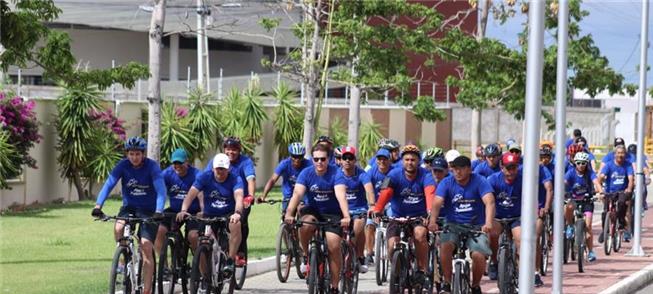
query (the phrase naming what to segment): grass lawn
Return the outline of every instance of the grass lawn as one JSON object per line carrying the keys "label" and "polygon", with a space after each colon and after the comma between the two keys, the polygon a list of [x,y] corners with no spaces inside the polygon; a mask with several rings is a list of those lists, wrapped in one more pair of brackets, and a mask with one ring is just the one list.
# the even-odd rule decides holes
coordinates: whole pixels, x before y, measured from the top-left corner
{"label": "grass lawn", "polygon": [[[25,212],[3,214],[0,219],[0,293],[106,293],[108,286],[109,272],[115,244],[113,240],[113,223],[95,222],[90,215],[95,202],[87,201],[46,206]],[[275,246],[274,241],[280,218],[280,204],[272,205],[258,205],[252,208],[250,219],[249,253],[250,261],[273,255]],[[108,214],[116,214],[121,204],[120,200],[113,198],[106,202],[103,211]],[[280,197],[280,191],[276,190],[269,196],[273,198]]]}

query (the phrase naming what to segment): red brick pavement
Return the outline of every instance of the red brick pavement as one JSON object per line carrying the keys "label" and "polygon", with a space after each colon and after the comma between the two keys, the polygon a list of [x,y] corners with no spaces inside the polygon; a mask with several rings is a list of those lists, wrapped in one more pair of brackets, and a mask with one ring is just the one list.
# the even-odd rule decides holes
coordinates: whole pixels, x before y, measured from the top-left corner
{"label": "red brick pavement", "polygon": [[[600,213],[595,213],[593,230],[594,234],[594,250],[597,255],[597,260],[590,264],[585,264],[585,273],[579,273],[577,263],[569,263],[563,265],[563,293],[567,294],[580,293],[598,293],[632,274],[653,263],[653,208],[646,213],[642,223],[642,246],[645,253],[650,256],[644,257],[627,257],[624,255],[630,251],[632,243],[623,243],[622,247],[619,253],[613,253],[609,256],[604,255],[603,244],[598,243],[597,239],[600,232],[600,223],[596,226],[596,220],[600,218]],[[543,277],[544,286],[536,289],[536,293],[550,293],[552,284],[552,266],[550,266],[547,276]],[[484,277],[482,284],[483,293],[499,293],[496,282]]]}

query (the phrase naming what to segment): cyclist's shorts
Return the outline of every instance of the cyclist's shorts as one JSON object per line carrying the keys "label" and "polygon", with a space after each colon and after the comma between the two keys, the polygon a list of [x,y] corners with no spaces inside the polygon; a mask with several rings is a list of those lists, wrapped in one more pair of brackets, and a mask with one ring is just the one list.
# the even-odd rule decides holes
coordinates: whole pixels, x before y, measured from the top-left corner
{"label": "cyclist's shorts", "polygon": [[[175,218],[175,216],[171,215],[166,215],[169,214],[174,213],[178,213],[178,211],[174,211],[169,207],[164,210],[164,214],[166,214],[163,221],[159,224],[163,226],[169,231],[171,230],[171,226],[172,222]],[[176,223],[180,226],[184,225],[185,229],[185,234],[187,235],[189,231],[195,230],[199,230],[200,226],[198,222],[195,220],[188,220],[188,219],[181,223],[182,224]]]}
{"label": "cyclist's shorts", "polygon": [[[473,252],[478,252],[483,254],[487,257],[492,254],[491,248],[490,250],[488,239],[486,234],[482,234],[476,237],[468,239],[466,245],[469,250]],[[449,231],[441,233],[441,243],[450,242],[457,246],[458,242],[460,233],[467,229],[452,223],[448,225]]]}
{"label": "cyclist's shorts", "polygon": [[[395,237],[400,237],[402,225],[396,222],[392,221],[388,222],[388,226],[386,231],[386,235],[387,239]],[[422,223],[416,224],[418,223],[414,223],[408,226],[410,227],[409,231],[412,235],[413,232],[416,227],[426,227],[426,224]]]}
{"label": "cyclist's shorts", "polygon": [[[509,225],[510,229],[514,229],[514,228],[522,226],[521,225],[521,221],[522,220],[518,219],[516,220],[515,220],[509,223]],[[499,226],[502,226],[500,225],[502,224],[498,223]]]}
{"label": "cyclist's shorts", "polygon": [[[156,241],[156,236],[158,229],[158,223],[149,222],[147,223],[140,223],[138,230],[138,234],[139,238],[148,240],[152,242]],[[126,217],[130,215],[141,218],[148,218],[152,216],[154,212],[146,212],[135,208],[123,206],[120,209],[118,216],[122,217]]]}
{"label": "cyclist's shorts", "polygon": [[[306,205],[300,209],[300,216],[310,215],[316,218],[318,222],[323,222],[330,221],[334,222],[338,221],[342,219],[342,214],[321,214],[318,210],[310,206]],[[327,226],[323,227],[324,231],[333,233],[342,236],[343,232],[342,227],[338,224],[339,225]]]}
{"label": "cyclist's shorts", "polygon": [[586,218],[591,218],[593,214],[594,208],[594,204],[592,203],[593,204],[588,204],[584,205],[583,210],[583,214],[584,214]]}

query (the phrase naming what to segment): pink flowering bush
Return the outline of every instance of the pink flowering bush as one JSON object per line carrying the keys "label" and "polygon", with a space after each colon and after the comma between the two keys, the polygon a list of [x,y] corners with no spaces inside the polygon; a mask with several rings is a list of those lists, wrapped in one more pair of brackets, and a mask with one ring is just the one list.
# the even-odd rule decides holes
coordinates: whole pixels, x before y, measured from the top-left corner
{"label": "pink flowering bush", "polygon": [[91,110],[89,114],[90,119],[94,122],[98,124],[99,126],[103,126],[113,134],[117,140],[122,141],[126,141],[126,133],[124,125],[124,121],[117,118],[113,113],[111,109],[108,109],[104,111]]}
{"label": "pink flowering bush", "polygon": [[18,166],[25,164],[32,168],[36,168],[36,161],[28,154],[30,149],[37,143],[39,143],[42,137],[38,133],[38,122],[34,111],[35,101],[24,101],[23,98],[9,94],[10,93],[0,92],[0,129],[6,131],[8,135],[7,142],[14,146],[20,157],[19,162],[14,162]]}

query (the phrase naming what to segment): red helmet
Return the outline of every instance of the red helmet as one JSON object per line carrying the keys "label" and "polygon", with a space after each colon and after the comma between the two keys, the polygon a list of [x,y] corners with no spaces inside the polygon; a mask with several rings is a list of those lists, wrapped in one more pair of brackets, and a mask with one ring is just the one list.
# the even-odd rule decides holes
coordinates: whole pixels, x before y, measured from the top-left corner
{"label": "red helmet", "polygon": [[576,153],[581,152],[583,151],[583,147],[579,145],[575,144],[571,144],[567,149],[567,153],[568,157],[573,159]]}
{"label": "red helmet", "polygon": [[512,166],[519,165],[520,161],[520,157],[519,156],[509,152],[507,152],[503,154],[502,159],[502,165],[508,167],[508,166]]}

